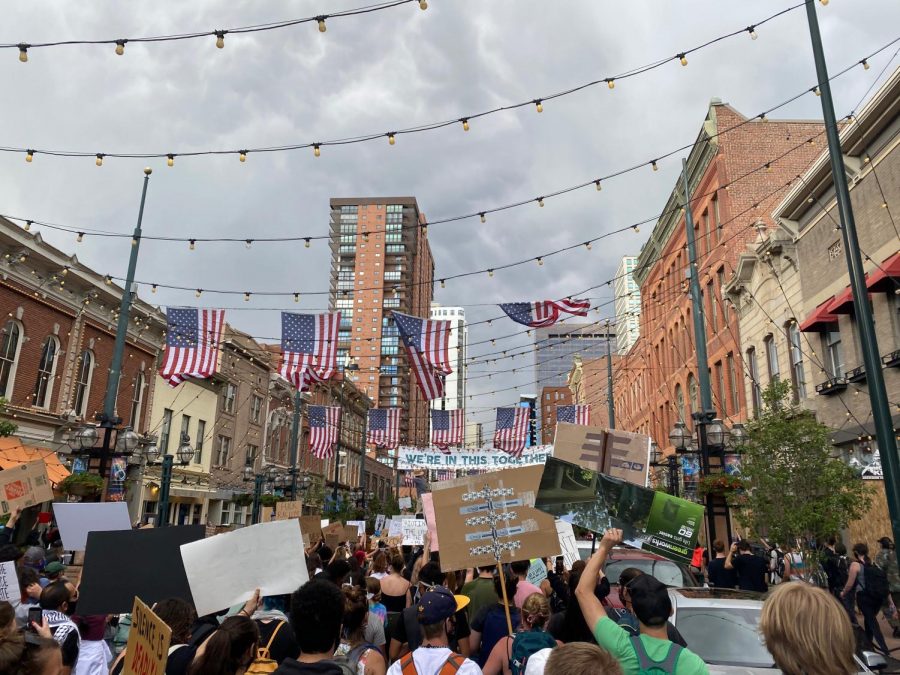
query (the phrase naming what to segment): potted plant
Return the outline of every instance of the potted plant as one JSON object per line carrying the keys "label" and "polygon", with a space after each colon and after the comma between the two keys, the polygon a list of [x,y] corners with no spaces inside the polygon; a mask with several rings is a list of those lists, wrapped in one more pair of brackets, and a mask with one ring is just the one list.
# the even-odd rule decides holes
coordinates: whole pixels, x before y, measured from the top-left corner
{"label": "potted plant", "polygon": [[728,496],[743,490],[746,488],[746,482],[740,477],[723,473],[703,476],[697,483],[697,493],[699,497],[703,498],[710,494],[721,496]]}
{"label": "potted plant", "polygon": [[248,506],[252,503],[253,499],[253,495],[249,493],[235,493],[230,501],[235,504],[241,506]]}
{"label": "potted plant", "polygon": [[96,474],[88,473],[73,473],[65,478],[59,483],[58,488],[63,493],[82,497],[95,495],[101,493],[103,486],[103,481],[102,477]]}

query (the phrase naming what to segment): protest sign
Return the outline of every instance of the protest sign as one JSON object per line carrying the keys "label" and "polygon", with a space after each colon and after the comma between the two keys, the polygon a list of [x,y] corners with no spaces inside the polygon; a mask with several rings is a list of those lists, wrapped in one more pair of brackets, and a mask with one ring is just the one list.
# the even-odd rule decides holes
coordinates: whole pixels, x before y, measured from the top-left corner
{"label": "protest sign", "polygon": [[646,486],[649,464],[650,439],[647,435],[600,427],[592,427],[559,422],[556,428],[553,457],[642,486]]}
{"label": "protest sign", "polygon": [[339,544],[347,542],[355,542],[358,537],[358,527],[345,525],[339,522],[334,522],[322,528],[322,532],[327,546],[332,549],[336,548]]}
{"label": "protest sign", "polygon": [[78,610],[86,615],[127,613],[131,610],[136,596],[151,604],[168,597],[177,597],[193,603],[180,552],[180,545],[203,539],[205,535],[205,525],[189,525],[121,531],[89,532],[79,593]]}
{"label": "protest sign", "polygon": [[376,536],[380,536],[383,529],[384,529],[386,517],[384,514],[378,514],[375,521],[374,528],[374,533]]}
{"label": "protest sign", "polygon": [[545,465],[536,501],[537,508],[561,519],[601,534],[610,528],[622,529],[626,543],[679,562],[690,562],[705,512],[701,505],[596,472],[552,457]]}
{"label": "protest sign", "polygon": [[412,508],[412,502],[410,496],[399,497],[398,504],[401,509],[408,510]]}
{"label": "protest sign", "polygon": [[283,520],[299,518],[302,513],[302,501],[298,500],[299,501],[287,501],[277,502],[275,506],[275,520]]}
{"label": "protest sign", "polygon": [[0,600],[7,601],[15,599],[16,605],[21,598],[19,584],[16,569],[16,565],[14,561],[11,561],[0,564]]}
{"label": "protest sign", "polygon": [[580,556],[572,524],[564,521],[556,520],[556,526],[561,554],[564,559],[564,564],[567,569],[571,570],[574,563],[581,558]]}
{"label": "protest sign", "polygon": [[431,493],[424,493],[422,496],[423,511],[430,535],[430,551],[439,551],[439,542],[435,522],[435,514],[433,500]]}
{"label": "protest sign", "polygon": [[171,629],[139,598],[135,596],[132,614],[132,622],[127,641],[124,669],[124,675],[164,675],[166,667],[171,636]]}
{"label": "protest sign", "polygon": [[290,520],[257,524],[181,546],[181,555],[197,613],[201,616],[245,602],[258,587],[262,597],[292,593],[309,579],[303,559],[304,554],[300,529],[296,521]]}
{"label": "protest sign", "polygon": [[106,502],[92,503],[88,502],[74,503],[65,503],[61,502],[52,504],[64,549],[69,551],[84,550],[86,546],[88,533],[94,531],[131,530],[131,523],[126,502]]}
{"label": "protest sign", "polygon": [[498,521],[496,530],[500,544],[516,544],[517,549],[501,551],[500,559],[504,563],[527,558],[546,556],[559,550],[553,518],[533,508],[543,469],[540,465],[503,470],[459,479],[460,485],[432,492],[437,532],[442,545],[440,558],[442,570],[447,571],[490,565],[496,562],[494,554],[489,550],[492,540],[490,525],[482,522],[489,513],[487,499],[477,495],[486,488],[494,493],[491,503],[495,513],[507,516],[508,520]]}
{"label": "protest sign", "polygon": [[275,507],[260,506],[260,522],[269,522],[276,519],[275,516]]}
{"label": "protest sign", "polygon": [[317,516],[299,516],[300,529],[304,536],[308,536],[312,542],[317,542],[321,537],[321,519]]}
{"label": "protest sign", "polygon": [[398,449],[398,469],[403,470],[426,469],[474,469],[491,471],[507,468],[543,464],[547,457],[553,455],[553,446],[543,445],[524,449],[520,458],[493,448],[470,450],[448,449],[447,453],[435,448],[425,448],[402,446]]}
{"label": "protest sign", "polygon": [[424,538],[427,531],[427,522],[423,519],[405,519],[401,521],[402,525],[402,545],[414,545],[412,546],[424,545]]}
{"label": "protest sign", "polygon": [[539,558],[532,560],[526,578],[527,581],[538,587],[540,587],[541,582],[547,578],[547,568],[543,559]]}
{"label": "protest sign", "polygon": [[351,521],[347,520],[347,526],[357,526],[357,536],[364,535],[366,534],[366,520],[355,520]]}
{"label": "protest sign", "polygon": [[0,515],[8,515],[17,507],[25,508],[53,500],[53,494],[45,463],[38,460],[17,465],[0,472]]}
{"label": "protest sign", "polygon": [[402,537],[403,531],[403,519],[399,518],[394,518],[390,521],[390,525],[388,531],[388,537]]}

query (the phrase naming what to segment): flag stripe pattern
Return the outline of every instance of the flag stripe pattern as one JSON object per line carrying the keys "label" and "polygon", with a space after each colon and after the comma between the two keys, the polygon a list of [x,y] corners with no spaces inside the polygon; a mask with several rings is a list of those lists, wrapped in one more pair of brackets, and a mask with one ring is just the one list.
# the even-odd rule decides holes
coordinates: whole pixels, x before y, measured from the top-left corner
{"label": "flag stripe pattern", "polygon": [[582,317],[586,317],[590,308],[590,301],[585,299],[577,299],[567,298],[559,301],[549,300],[530,302],[508,303],[498,305],[507,316],[518,323],[531,327],[546,327],[556,324],[564,313]]}
{"label": "flag stripe pattern", "polygon": [[373,408],[368,411],[367,426],[367,443],[373,444],[378,447],[395,448],[399,447],[400,433],[400,408]]}
{"label": "flag stripe pattern", "polygon": [[583,405],[573,405],[557,406],[557,422],[561,422],[586,426],[590,425],[590,403]]}
{"label": "flag stripe pattern", "polygon": [[525,446],[528,433],[529,417],[529,408],[518,406],[514,407],[496,408],[496,422],[493,443],[494,447],[517,457],[521,456]]}
{"label": "flag stripe pattern", "polygon": [[451,323],[447,321],[424,319],[393,311],[393,316],[406,350],[411,369],[415,374],[418,385],[426,401],[442,397],[444,388],[444,376],[453,372],[450,364],[449,347]]}
{"label": "flag stripe pattern", "polygon": [[281,375],[301,391],[307,391],[312,381],[321,381],[329,379],[337,369],[337,344],[338,332],[341,316],[340,312],[314,315],[282,312],[282,356]]}
{"label": "flag stripe pattern", "polygon": [[407,471],[404,473],[403,480],[404,486],[409,487],[414,487],[414,475],[412,471]]}
{"label": "flag stripe pattern", "polygon": [[314,406],[310,405],[308,411],[310,433],[309,440],[309,449],[315,457],[322,459],[333,456],[334,452],[334,445],[338,438],[341,410],[339,406]]}
{"label": "flag stripe pattern", "polygon": [[431,410],[431,440],[432,444],[442,449],[446,449],[450,445],[462,445],[464,438],[464,428],[465,410]]}
{"label": "flag stripe pattern", "polygon": [[167,319],[166,346],[160,375],[173,387],[178,385],[186,378],[202,379],[211,377],[216,372],[218,356],[224,325],[224,310],[189,308],[166,308]]}

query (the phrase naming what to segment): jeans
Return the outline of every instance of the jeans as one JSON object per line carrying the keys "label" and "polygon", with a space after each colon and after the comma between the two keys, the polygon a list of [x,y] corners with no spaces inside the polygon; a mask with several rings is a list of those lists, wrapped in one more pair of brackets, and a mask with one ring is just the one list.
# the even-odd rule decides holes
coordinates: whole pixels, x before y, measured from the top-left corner
{"label": "jeans", "polygon": [[869,640],[874,640],[875,644],[886,654],[889,653],[886,643],[877,620],[877,614],[881,607],[880,603],[874,603],[868,599],[861,593],[857,593],[857,604],[864,618],[864,628],[866,636]]}
{"label": "jeans", "polygon": [[842,597],[839,589],[835,594],[838,600],[846,610],[852,625],[858,625],[858,621],[856,615],[856,605],[855,592],[851,591]]}

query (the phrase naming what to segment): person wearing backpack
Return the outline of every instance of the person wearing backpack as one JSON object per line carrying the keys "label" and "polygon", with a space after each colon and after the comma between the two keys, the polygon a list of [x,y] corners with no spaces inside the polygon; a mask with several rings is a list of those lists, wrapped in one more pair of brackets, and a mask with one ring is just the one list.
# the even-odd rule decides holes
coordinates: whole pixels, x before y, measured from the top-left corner
{"label": "person wearing backpack", "polygon": [[893,637],[900,638],[900,617],[898,617],[897,607],[900,603],[900,570],[898,564],[893,542],[890,538],[884,537],[878,540],[882,549],[876,554],[875,563],[886,572],[889,584],[890,598],[883,608],[885,615],[893,629]]}
{"label": "person wearing backpack", "polygon": [[386,675],[482,675],[481,669],[471,660],[453,652],[448,646],[448,624],[457,612],[463,608],[469,599],[464,596],[456,596],[445,586],[436,586],[422,595],[418,604],[418,618],[421,625],[423,640],[420,647],[393,663]]}
{"label": "person wearing backpack", "polygon": [[556,647],[559,643],[544,629],[550,617],[550,602],[542,593],[533,593],[523,601],[521,609],[521,621],[519,631],[513,636],[506,636],[496,643],[483,668],[484,675],[524,675],[529,657],[543,649]]}
{"label": "person wearing backpack", "polygon": [[593,593],[598,579],[603,576],[602,567],[613,547],[622,543],[624,535],[620,529],[610,529],[604,534],[597,552],[589,561],[579,581],[575,594],[588,625],[592,626],[596,642],[618,660],[624,675],[639,675],[645,673],[684,675],[707,675],[709,671],[702,659],[693,652],[667,639],[667,621],[674,611],[666,586],[649,574],[642,574],[633,579],[627,587],[633,610],[639,622],[640,636],[631,636],[611,619]]}
{"label": "person wearing backpack", "polygon": [[864,618],[864,627],[866,638],[870,641],[874,640],[878,647],[887,656],[889,651],[877,620],[876,616],[889,595],[889,585],[885,572],[875,565],[869,557],[869,549],[865,543],[861,542],[853,545],[854,561],[850,564],[847,582],[841,594],[842,599],[855,592],[856,602]]}
{"label": "person wearing backpack", "polygon": [[[358,587],[344,587],[342,591],[344,598],[344,610],[342,632],[343,638],[334,656],[344,656],[351,668],[356,668],[359,675],[385,675],[387,666],[384,657],[377,646],[364,638],[366,626],[370,616],[368,609],[368,602],[365,589]],[[378,621],[377,616],[372,619]]]}
{"label": "person wearing backpack", "polygon": [[287,658],[295,656],[299,653],[299,648],[291,630],[286,613],[290,600],[290,595],[264,596],[260,607],[253,613],[251,618],[256,622],[260,633],[260,657],[273,661],[277,666]]}

